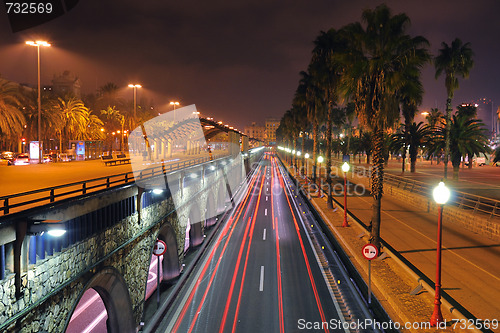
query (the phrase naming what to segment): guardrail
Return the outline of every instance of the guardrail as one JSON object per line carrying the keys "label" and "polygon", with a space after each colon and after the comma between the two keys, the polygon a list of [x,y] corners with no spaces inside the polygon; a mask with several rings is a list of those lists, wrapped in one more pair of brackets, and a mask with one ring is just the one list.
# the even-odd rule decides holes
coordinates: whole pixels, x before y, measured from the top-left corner
{"label": "guardrail", "polygon": [[[133,172],[129,172],[120,174],[92,179],[80,181],[68,184],[44,188],[0,197],[0,212],[4,215],[10,214],[30,207],[30,205],[51,203],[67,198],[80,196],[89,193],[111,188],[111,187],[134,183],[135,181]],[[154,166],[141,172],[140,179],[144,179],[156,176],[162,173],[170,172],[210,161],[210,157],[202,157],[196,159]]]}
{"label": "guardrail", "polygon": [[[448,204],[456,206],[462,209],[468,210],[475,214],[476,213],[486,215],[490,218],[500,218],[500,201],[495,199],[490,198],[467,193],[459,191],[453,191],[452,196]],[[384,183],[400,189],[405,190],[430,198],[432,198],[432,192],[433,188],[428,184],[416,180],[384,173]],[[357,166],[353,166],[353,173],[370,179],[371,173],[371,167],[369,168]]]}

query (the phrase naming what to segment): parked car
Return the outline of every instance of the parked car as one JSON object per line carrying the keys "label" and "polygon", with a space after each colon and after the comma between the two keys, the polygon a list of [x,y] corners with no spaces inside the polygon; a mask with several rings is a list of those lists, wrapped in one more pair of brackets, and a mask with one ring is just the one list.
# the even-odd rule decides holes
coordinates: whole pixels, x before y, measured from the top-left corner
{"label": "parked car", "polygon": [[59,155],[59,161],[64,162],[69,162],[73,159],[71,159],[71,155],[64,153],[60,154]]}
{"label": "parked car", "polygon": [[30,161],[29,154],[25,153],[20,153],[22,154],[18,154],[11,162],[11,165],[29,165],[30,163]]}
{"label": "parked car", "polygon": [[52,162],[53,160],[53,158],[51,154],[44,154],[43,157],[43,162],[45,163]]}
{"label": "parked car", "polygon": [[0,164],[10,165],[11,163],[11,161],[13,161],[15,156],[13,152],[7,151],[5,151],[0,154]]}

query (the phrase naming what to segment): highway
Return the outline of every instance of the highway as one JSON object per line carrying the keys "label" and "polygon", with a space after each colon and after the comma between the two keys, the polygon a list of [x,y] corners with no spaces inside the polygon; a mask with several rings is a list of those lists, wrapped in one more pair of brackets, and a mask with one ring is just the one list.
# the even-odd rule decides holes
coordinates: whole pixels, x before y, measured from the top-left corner
{"label": "highway", "polygon": [[[333,300],[331,291],[327,285],[302,225],[300,217],[290,196],[285,192],[285,180],[276,158],[266,154],[251,179],[248,191],[206,251],[204,257],[189,278],[157,330],[161,332],[287,332],[298,331],[303,324],[325,322],[342,318],[340,306]],[[317,331],[329,332],[329,327],[324,327]]]}

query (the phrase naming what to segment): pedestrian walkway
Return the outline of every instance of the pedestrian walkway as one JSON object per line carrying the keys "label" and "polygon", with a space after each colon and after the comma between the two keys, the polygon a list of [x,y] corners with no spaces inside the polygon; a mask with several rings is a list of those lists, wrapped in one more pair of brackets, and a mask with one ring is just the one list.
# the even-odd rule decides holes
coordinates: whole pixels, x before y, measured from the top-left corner
{"label": "pedestrian walkway", "polygon": [[[500,243],[464,230],[456,226],[444,223],[443,232],[443,275],[442,280],[443,290],[450,295],[479,319],[499,319],[500,309],[499,300],[500,267],[491,263],[498,263],[500,258]],[[381,237],[434,282],[435,276],[436,244],[437,217],[404,204],[395,198],[385,195],[382,204],[382,220]],[[375,294],[395,321],[414,323],[428,322],[433,310],[434,294],[423,289],[415,295],[409,295],[418,285],[417,281],[409,274],[391,257],[373,263],[373,279],[375,286]],[[348,228],[342,228],[343,216],[342,207],[336,210],[326,209],[326,197],[321,198],[316,194],[310,199],[359,271],[367,279],[367,263],[361,254],[361,247],[368,242],[368,233],[361,237],[364,231],[351,217]],[[348,210],[366,224],[370,222],[372,199],[367,191],[363,195],[348,197]],[[445,319],[452,320],[451,314],[443,308]],[[308,181],[299,177],[303,185]],[[415,333],[425,331],[421,329],[414,329]],[[336,199],[343,203],[343,196]]]}

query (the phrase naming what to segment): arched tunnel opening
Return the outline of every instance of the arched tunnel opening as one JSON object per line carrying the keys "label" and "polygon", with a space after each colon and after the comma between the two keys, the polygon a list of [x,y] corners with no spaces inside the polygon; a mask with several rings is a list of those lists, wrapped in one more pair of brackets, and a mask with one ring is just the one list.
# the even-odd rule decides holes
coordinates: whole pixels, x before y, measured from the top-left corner
{"label": "arched tunnel opening", "polygon": [[132,306],[126,283],[123,277],[113,267],[106,267],[94,275],[87,284],[72,312],[66,324],[66,332],[79,332],[77,333],[102,332],[118,333],[127,332],[135,332],[135,325],[133,321],[133,315]]}

